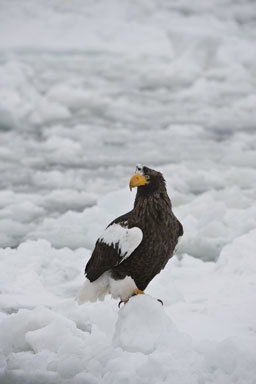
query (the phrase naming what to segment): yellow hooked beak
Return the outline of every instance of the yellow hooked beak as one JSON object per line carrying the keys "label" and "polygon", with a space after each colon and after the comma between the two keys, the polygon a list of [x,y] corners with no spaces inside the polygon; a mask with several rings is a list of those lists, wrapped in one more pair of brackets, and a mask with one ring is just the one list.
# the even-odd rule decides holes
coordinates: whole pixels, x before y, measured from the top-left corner
{"label": "yellow hooked beak", "polygon": [[143,175],[138,174],[134,174],[130,180],[129,186],[131,191],[132,189],[132,188],[144,185],[148,182],[148,177]]}

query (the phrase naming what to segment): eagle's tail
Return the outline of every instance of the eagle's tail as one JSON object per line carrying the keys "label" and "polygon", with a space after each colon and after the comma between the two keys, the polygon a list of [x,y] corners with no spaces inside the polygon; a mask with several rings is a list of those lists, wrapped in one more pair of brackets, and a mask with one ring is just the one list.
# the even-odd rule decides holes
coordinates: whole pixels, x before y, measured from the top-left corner
{"label": "eagle's tail", "polygon": [[76,300],[78,304],[82,304],[86,302],[94,302],[98,300],[104,300],[105,295],[110,292],[109,291],[109,276],[105,273],[96,280],[92,282],[90,282],[86,277],[86,279],[83,285],[79,291],[77,297],[76,295]]}

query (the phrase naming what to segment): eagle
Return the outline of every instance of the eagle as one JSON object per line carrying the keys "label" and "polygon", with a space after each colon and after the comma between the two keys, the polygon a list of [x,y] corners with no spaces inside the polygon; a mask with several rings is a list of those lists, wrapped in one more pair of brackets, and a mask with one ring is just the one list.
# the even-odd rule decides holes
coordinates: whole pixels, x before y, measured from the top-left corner
{"label": "eagle", "polygon": [[126,303],[132,295],[142,294],[150,282],[165,266],[172,256],[178,241],[179,237],[183,235],[183,229],[182,225],[173,213],[171,201],[167,193],[165,180],[162,173],[139,164],[136,168],[135,174],[131,177],[129,185],[131,189],[137,187],[137,191],[134,206],[132,210],[112,221],[98,239],[91,256],[85,268],[86,281],[78,294],[77,299],[79,304],[89,301],[103,300],[106,294],[110,293],[113,298],[120,298],[121,302]]}

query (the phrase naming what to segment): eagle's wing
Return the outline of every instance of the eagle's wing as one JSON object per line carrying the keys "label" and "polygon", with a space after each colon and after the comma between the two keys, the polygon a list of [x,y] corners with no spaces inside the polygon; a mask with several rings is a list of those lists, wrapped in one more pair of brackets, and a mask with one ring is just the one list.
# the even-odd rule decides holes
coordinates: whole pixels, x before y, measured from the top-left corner
{"label": "eagle's wing", "polygon": [[134,250],[138,247],[142,240],[143,236],[142,230],[135,226],[129,229],[129,213],[122,216],[113,221],[105,230],[101,237],[97,241],[91,257],[86,266],[85,271],[86,276],[91,282],[99,278],[105,271],[109,270],[120,263],[132,254]]}

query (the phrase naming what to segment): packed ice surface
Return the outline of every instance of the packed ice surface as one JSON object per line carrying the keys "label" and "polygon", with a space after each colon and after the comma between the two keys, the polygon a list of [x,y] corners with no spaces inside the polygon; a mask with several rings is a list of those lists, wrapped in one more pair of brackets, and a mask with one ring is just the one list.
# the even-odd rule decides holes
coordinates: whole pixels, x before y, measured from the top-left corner
{"label": "packed ice surface", "polygon": [[[169,262],[166,269],[152,281],[146,295],[136,296],[118,311],[118,301],[107,299],[103,302],[89,303],[80,306],[73,300],[83,278],[83,266],[90,253],[85,249],[72,250],[65,248],[57,250],[44,240],[23,243],[16,249],[1,250],[0,290],[1,294],[0,343],[1,347],[0,372],[1,383],[151,383],[254,383],[256,372],[256,359],[255,355],[256,337],[255,321],[256,311],[256,295],[255,284],[256,262],[255,255],[256,229],[224,247],[217,262],[204,262],[186,254],[180,261],[176,256]],[[161,298],[165,302],[163,307],[157,300]]]}
{"label": "packed ice surface", "polygon": [[[0,3],[0,247],[0,383],[68,383],[169,383],[254,384],[256,375],[255,281],[256,261],[256,130],[256,6],[253,1],[216,0],[196,1],[184,0],[94,1],[84,0],[64,1],[14,0]],[[135,297],[119,311],[115,299],[78,306],[73,299],[84,281],[83,270],[96,240],[112,220],[132,208],[135,195],[128,190],[128,183],[137,162],[163,171],[175,213],[184,226],[184,235],[173,258],[162,273],[152,281],[145,296]],[[156,297],[165,301],[162,308]]]}
{"label": "packed ice surface", "polygon": [[[201,258],[215,260],[224,244],[255,227],[256,143],[256,64],[255,25],[256,5],[248,0],[243,2],[210,0],[205,1],[141,0],[132,4],[128,1],[92,1],[76,0],[71,2],[53,1],[14,0],[0,4],[0,172],[0,246],[16,246],[24,240],[44,237],[57,247],[92,247],[91,235],[84,234],[90,207],[95,207],[104,196],[126,186],[137,162],[163,171],[177,212],[184,223],[187,235],[184,241],[184,251]],[[110,214],[115,216],[118,209]]]}

